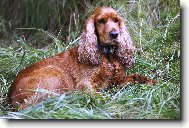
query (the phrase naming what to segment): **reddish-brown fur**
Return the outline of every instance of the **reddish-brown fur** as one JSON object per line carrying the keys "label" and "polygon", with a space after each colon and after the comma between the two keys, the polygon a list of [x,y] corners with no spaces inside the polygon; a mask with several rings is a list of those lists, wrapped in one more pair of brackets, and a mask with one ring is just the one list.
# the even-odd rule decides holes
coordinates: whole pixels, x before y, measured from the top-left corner
{"label": "reddish-brown fur", "polygon": [[[44,98],[48,96],[59,94],[69,91],[79,90],[83,90],[88,92],[94,94],[98,92],[100,88],[104,88],[111,84],[117,84],[121,86],[131,83],[136,83],[134,82],[149,84],[154,84],[154,81],[144,76],[138,74],[130,75],[125,76],[125,68],[131,68],[133,61],[133,56],[134,48],[129,34],[124,23],[123,19],[118,15],[114,9],[107,7],[99,7],[94,10],[92,15],[87,19],[82,32],[80,41],[78,46],[67,51],[51,57],[40,61],[30,66],[18,73],[18,74],[14,80],[9,93],[11,103],[15,106],[22,108],[32,105],[40,101]],[[110,35],[112,31],[112,35]]]}

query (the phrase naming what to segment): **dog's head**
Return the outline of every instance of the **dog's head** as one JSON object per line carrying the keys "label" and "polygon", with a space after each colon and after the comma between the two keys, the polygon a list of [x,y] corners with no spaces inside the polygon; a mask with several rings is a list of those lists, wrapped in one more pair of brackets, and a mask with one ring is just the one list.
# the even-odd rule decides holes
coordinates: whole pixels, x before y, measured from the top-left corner
{"label": "dog's head", "polygon": [[126,27],[124,23],[124,21],[122,17],[118,15],[118,13],[113,9],[109,7],[97,7],[94,11],[92,15],[88,18],[84,26],[79,44],[79,50],[78,48],[79,56],[79,60],[84,63],[100,64],[101,60],[101,55],[99,51],[99,45],[110,49],[112,48],[116,48],[115,54],[116,54],[121,63],[122,63],[126,66],[124,67],[129,67],[132,65],[133,61],[133,54],[134,50],[133,43]]}

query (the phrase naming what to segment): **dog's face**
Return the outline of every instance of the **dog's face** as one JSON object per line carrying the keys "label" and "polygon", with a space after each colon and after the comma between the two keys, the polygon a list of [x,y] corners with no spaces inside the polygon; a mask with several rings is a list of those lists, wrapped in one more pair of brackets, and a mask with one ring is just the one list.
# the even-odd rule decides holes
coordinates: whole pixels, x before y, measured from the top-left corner
{"label": "dog's face", "polygon": [[[101,53],[112,54],[114,54],[117,58],[125,67],[130,68],[132,65],[134,61],[133,57],[134,49],[133,43],[131,39],[130,35],[124,22],[124,19],[120,16],[118,14],[113,8],[107,7],[97,7],[89,18],[85,22],[80,41],[78,50],[79,56],[78,58],[80,62],[85,63],[100,64],[102,60],[101,57]],[[103,51],[102,50],[106,52],[100,52],[98,51]]]}
{"label": "dog's face", "polygon": [[102,45],[108,46],[111,45],[117,45],[118,41],[119,41],[120,31],[120,24],[121,20],[122,20],[114,9],[110,8],[97,8],[94,13],[94,17],[95,31],[97,35],[98,39],[98,40],[101,44]]}

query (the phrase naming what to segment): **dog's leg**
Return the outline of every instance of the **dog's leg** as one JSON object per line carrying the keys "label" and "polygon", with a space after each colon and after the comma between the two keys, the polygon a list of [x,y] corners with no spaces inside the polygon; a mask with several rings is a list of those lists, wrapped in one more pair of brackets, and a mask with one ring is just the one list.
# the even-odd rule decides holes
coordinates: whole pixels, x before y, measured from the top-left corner
{"label": "dog's leg", "polygon": [[145,76],[137,74],[135,74],[131,75],[125,76],[124,81],[122,84],[125,84],[123,85],[128,84],[137,83],[141,84],[145,84],[152,85],[156,84],[156,81],[153,80]]}

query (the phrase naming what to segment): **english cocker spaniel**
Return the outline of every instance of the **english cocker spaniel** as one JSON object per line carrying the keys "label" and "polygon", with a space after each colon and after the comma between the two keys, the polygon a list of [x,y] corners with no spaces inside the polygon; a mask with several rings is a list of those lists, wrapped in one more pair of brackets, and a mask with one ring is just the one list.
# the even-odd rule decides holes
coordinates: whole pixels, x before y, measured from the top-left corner
{"label": "english cocker spaniel", "polygon": [[113,9],[109,7],[97,7],[94,11],[92,15],[86,20],[84,27],[82,31],[81,38],[79,42],[79,46],[59,54],[40,61],[30,66],[19,72],[14,80],[10,89],[9,95],[11,103],[15,106],[20,108],[24,108],[30,105],[34,105],[48,96],[65,93],[65,92],[77,90],[82,90],[94,94],[98,93],[100,89],[106,87],[111,84],[117,84],[120,86],[122,86],[133,83],[154,84],[155,81],[144,76],[138,74],[130,75],[125,75],[126,69],[131,67],[133,63],[134,59],[133,58],[134,46],[128,31],[124,23],[124,19]]}

